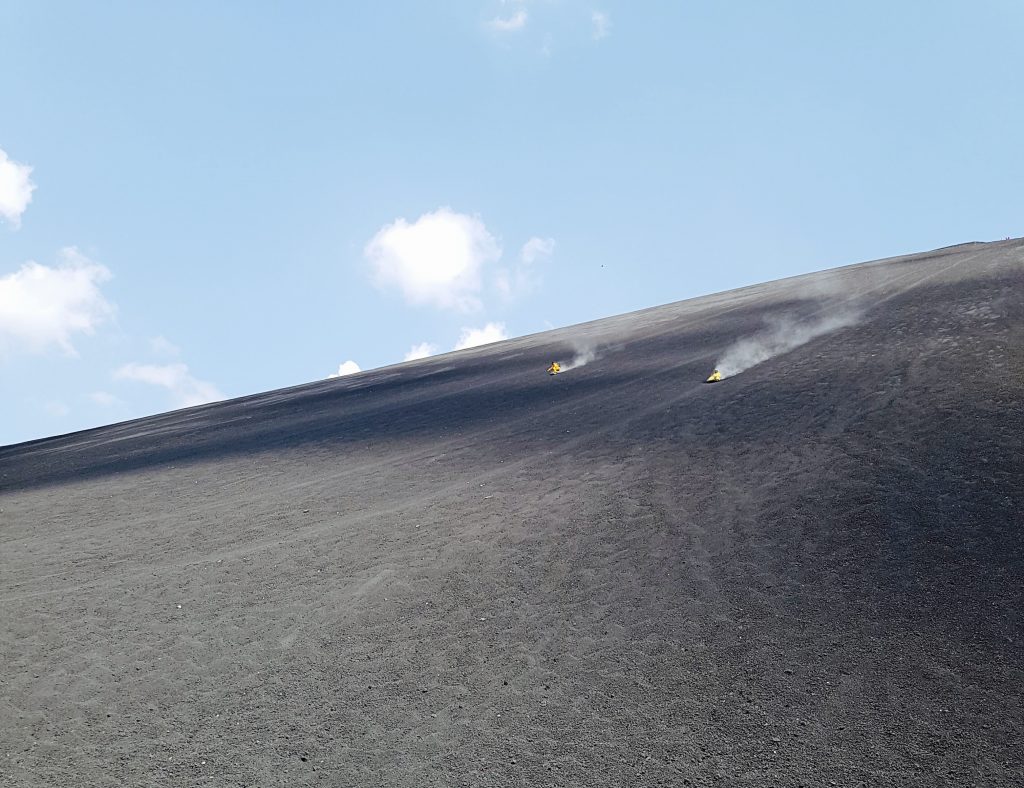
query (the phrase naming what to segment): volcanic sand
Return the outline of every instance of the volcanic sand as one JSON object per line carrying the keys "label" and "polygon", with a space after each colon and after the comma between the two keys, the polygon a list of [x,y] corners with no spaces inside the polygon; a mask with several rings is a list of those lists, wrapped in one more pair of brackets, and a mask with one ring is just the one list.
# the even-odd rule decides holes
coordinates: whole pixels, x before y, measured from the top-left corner
{"label": "volcanic sand", "polygon": [[[0,784],[7,786],[630,786],[1022,785],[1024,546],[1024,241],[954,247],[775,282],[384,369],[0,449]],[[863,318],[713,386],[701,384],[724,349],[783,313],[803,321],[853,306]],[[590,348],[596,360],[555,378],[543,374],[549,362]]]}

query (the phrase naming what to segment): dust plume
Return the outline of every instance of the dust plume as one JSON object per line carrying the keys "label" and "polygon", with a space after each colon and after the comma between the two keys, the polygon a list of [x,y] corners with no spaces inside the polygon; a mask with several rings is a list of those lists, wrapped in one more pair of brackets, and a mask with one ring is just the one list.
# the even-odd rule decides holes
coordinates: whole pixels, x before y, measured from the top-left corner
{"label": "dust plume", "polygon": [[790,351],[822,335],[858,322],[863,314],[862,309],[846,307],[823,317],[804,319],[791,315],[784,315],[768,319],[766,328],[755,335],[741,339],[728,348],[718,361],[716,367],[723,379],[730,377],[774,357]]}
{"label": "dust plume", "polygon": [[597,351],[593,346],[582,345],[574,347],[575,355],[571,361],[561,366],[561,371],[564,372],[584,366],[597,358]]}

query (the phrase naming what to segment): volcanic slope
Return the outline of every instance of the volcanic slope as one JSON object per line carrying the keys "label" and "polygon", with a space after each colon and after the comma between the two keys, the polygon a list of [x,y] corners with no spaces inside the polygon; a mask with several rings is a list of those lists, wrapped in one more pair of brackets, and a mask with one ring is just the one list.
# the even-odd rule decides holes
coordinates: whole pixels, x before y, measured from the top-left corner
{"label": "volcanic slope", "polygon": [[[1022,786],[1024,595],[1024,241],[966,245],[798,277],[347,377],[0,449],[0,784],[7,786],[535,786],[952,786]],[[815,326],[838,314],[837,327],[718,384],[701,383],[732,343],[789,325]],[[551,378],[545,368],[591,350],[591,363]]]}

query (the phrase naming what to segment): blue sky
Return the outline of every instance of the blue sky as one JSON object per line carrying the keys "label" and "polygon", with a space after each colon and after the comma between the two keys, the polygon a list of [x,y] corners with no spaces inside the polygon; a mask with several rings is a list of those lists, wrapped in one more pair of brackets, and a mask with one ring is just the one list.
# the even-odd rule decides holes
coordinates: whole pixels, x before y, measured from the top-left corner
{"label": "blue sky", "polygon": [[524,334],[812,270],[967,241],[1021,235],[1024,222],[1024,49],[1024,7],[1014,0],[963,2],[583,2],[575,0],[468,0],[373,3],[181,2],[61,2],[5,0],[0,36],[0,445],[323,378],[350,360],[363,370],[401,361],[413,349],[441,353],[463,343]]}

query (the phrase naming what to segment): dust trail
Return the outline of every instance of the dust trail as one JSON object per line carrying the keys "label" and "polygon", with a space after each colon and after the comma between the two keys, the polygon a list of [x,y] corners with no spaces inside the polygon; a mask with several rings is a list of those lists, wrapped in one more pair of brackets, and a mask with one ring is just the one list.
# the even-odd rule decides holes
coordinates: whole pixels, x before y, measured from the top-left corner
{"label": "dust trail", "polygon": [[564,372],[584,366],[597,358],[597,351],[595,347],[587,345],[579,345],[574,347],[575,354],[572,361],[561,366],[561,371]]}
{"label": "dust trail", "polygon": [[723,379],[733,376],[769,359],[794,349],[822,335],[857,323],[863,315],[863,309],[843,306],[840,310],[823,317],[803,320],[793,315],[783,315],[766,320],[767,328],[757,334],[741,339],[728,348],[715,365]]}

